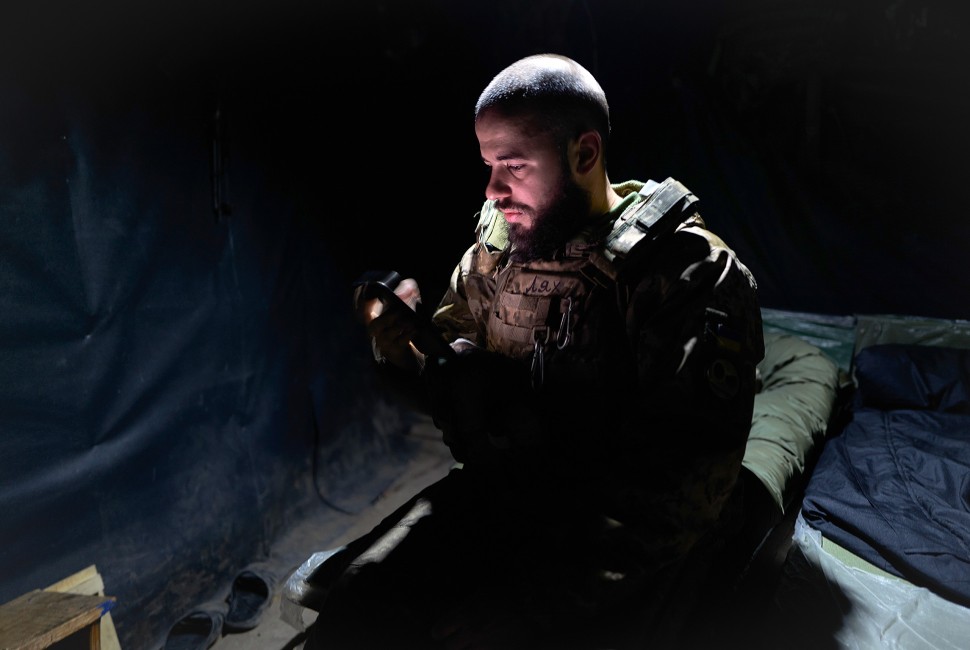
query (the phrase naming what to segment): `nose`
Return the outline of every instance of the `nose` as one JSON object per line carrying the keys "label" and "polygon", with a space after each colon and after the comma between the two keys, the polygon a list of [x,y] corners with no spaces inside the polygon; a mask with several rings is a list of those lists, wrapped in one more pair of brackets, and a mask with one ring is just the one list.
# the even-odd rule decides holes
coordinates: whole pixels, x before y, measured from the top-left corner
{"label": "nose", "polygon": [[511,193],[511,189],[507,182],[502,179],[502,168],[498,167],[490,167],[490,173],[489,180],[486,186],[485,193],[487,200],[499,200],[508,197]]}

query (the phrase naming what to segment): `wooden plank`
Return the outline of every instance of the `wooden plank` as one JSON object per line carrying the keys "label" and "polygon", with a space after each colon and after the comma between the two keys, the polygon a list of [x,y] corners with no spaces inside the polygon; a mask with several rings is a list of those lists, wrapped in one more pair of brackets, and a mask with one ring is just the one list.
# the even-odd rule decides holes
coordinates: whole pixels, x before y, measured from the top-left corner
{"label": "wooden plank", "polygon": [[[49,591],[67,592],[85,595],[104,595],[104,584],[102,578],[97,570],[96,565],[92,564],[78,572],[47,587]],[[101,650],[121,650],[120,643],[112,618],[112,614],[108,612],[102,617],[99,627],[99,642]]]}
{"label": "wooden plank", "polygon": [[101,623],[90,625],[89,632],[89,650],[102,650],[101,639]]}
{"label": "wooden plank", "polygon": [[96,565],[92,564],[84,569],[47,587],[47,591],[66,592],[87,595],[103,595],[104,584],[102,579],[97,570]]}
{"label": "wooden plank", "polygon": [[115,604],[115,598],[106,596],[92,596],[41,590],[34,590],[0,606],[0,650],[41,650],[77,631],[100,621],[101,617]]}

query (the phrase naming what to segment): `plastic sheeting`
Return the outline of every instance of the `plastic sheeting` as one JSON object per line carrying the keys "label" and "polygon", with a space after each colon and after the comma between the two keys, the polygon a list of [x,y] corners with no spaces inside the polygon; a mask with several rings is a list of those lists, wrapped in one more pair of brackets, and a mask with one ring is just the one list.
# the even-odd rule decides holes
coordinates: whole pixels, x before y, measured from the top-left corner
{"label": "plastic sheeting", "polygon": [[963,650],[970,635],[970,610],[940,597],[928,590],[881,572],[855,556],[834,546],[800,517],[796,521],[793,550],[789,555],[778,591],[777,602],[783,615],[782,636],[786,644],[796,648],[835,648],[851,650]]}

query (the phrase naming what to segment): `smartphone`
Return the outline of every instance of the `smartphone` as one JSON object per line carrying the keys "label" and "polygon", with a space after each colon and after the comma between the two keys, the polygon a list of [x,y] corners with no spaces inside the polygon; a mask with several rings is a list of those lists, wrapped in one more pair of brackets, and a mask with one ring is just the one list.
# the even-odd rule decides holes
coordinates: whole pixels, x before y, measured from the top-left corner
{"label": "smartphone", "polygon": [[396,271],[380,271],[372,270],[364,273],[353,284],[354,289],[362,288],[360,298],[364,300],[377,299],[383,304],[385,309],[396,309],[403,310],[407,317],[413,319],[417,332],[412,343],[422,354],[435,357],[442,363],[455,355],[454,350],[444,341],[439,331],[427,316],[411,308],[393,291],[404,278]]}

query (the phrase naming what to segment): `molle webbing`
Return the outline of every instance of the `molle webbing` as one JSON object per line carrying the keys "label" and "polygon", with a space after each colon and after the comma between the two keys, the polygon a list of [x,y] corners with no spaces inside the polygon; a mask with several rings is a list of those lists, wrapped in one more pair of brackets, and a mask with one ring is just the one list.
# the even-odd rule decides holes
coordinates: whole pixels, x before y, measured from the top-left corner
{"label": "molle webbing", "polygon": [[476,229],[479,245],[466,265],[465,283],[469,306],[476,320],[484,323],[489,348],[518,359],[533,354],[541,347],[578,344],[590,336],[585,330],[591,293],[605,292],[621,314],[626,307],[626,296],[617,279],[637,246],[637,257],[660,237],[676,230],[694,210],[695,196],[673,177],[661,182],[649,181],[638,192],[644,197],[622,213],[606,236],[580,237],[566,244],[561,257],[505,266],[508,233],[507,224],[493,201],[487,201],[480,214]]}
{"label": "molle webbing", "polygon": [[[513,264],[501,273],[487,327],[490,346],[512,356],[520,358],[533,351],[536,344],[564,346],[571,341],[580,317],[584,312],[591,291],[601,284],[599,277],[594,283],[584,271],[589,264],[589,252],[584,252],[582,256],[554,261],[532,262],[525,265]],[[605,275],[597,271],[597,275]]]}
{"label": "molle webbing", "polygon": [[573,295],[585,293],[574,277],[522,269],[520,273],[511,273],[499,294],[494,314],[504,324],[503,335],[520,344],[524,343],[533,344],[537,333],[548,332],[549,327],[557,324],[560,318],[559,305],[564,295]]}

